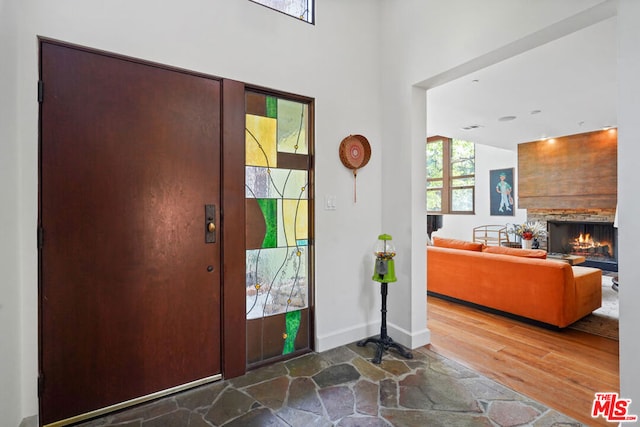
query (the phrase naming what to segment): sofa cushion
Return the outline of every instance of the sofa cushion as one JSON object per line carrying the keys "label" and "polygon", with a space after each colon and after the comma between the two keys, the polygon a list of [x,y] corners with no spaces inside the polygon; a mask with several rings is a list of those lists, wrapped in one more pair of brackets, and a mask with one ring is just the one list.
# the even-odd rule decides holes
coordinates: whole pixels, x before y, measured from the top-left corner
{"label": "sofa cushion", "polygon": [[468,250],[481,252],[484,246],[482,243],[472,242],[448,238],[433,236],[433,246],[446,248]]}
{"label": "sofa cushion", "polygon": [[515,248],[500,246],[489,246],[484,248],[483,252],[516,256],[529,258],[546,259],[547,255],[546,251],[538,249],[527,249]]}

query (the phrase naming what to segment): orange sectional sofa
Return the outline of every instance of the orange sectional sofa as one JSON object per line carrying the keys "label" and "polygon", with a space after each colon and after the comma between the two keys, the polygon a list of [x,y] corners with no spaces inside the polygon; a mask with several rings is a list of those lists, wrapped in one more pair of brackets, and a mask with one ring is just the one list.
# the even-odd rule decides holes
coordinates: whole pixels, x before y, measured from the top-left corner
{"label": "orange sectional sofa", "polygon": [[503,247],[487,247],[480,243],[433,237],[433,246],[427,246],[427,290],[429,294],[470,303],[508,314],[560,328],[566,327],[600,307],[602,299],[602,271],[596,268],[573,266],[560,261],[546,259],[546,252],[541,250],[528,250]]}

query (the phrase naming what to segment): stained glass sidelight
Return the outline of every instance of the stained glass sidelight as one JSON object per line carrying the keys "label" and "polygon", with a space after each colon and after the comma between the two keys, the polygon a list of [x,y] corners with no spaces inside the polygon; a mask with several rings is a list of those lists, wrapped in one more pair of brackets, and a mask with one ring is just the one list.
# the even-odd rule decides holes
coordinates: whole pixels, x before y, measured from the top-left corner
{"label": "stained glass sidelight", "polygon": [[310,169],[309,104],[249,91],[246,94],[245,170],[246,240],[246,303],[248,364],[253,364],[310,348],[309,296],[310,290],[309,266],[310,262]]}

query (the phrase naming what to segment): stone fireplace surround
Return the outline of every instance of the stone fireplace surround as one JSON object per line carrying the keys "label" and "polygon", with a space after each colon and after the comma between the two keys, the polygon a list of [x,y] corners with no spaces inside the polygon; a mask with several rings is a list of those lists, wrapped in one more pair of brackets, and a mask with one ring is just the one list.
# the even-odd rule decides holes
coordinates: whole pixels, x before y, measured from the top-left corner
{"label": "stone fireplace surround", "polygon": [[[613,223],[615,216],[615,208],[609,209],[590,208],[588,209],[527,209],[527,221],[531,222],[536,221],[542,223],[546,229],[548,221],[569,222],[592,222]],[[547,250],[547,240],[543,238],[540,242],[540,248]]]}
{"label": "stone fireplace surround", "polygon": [[[609,129],[559,137],[552,143],[548,141],[535,141],[518,144],[518,208],[527,210],[527,221],[539,221],[549,231],[548,222],[561,223],[584,223],[587,231],[594,224],[603,223],[604,227],[595,227],[594,230],[609,228],[614,221],[617,198],[617,133],[615,129]],[[617,231],[613,229],[614,258],[617,254]],[[549,242],[544,238],[539,242],[542,249],[549,250]],[[553,233],[557,233],[560,229],[571,229],[567,227],[551,227]],[[587,265],[597,257],[587,257]],[[557,244],[558,240],[554,237],[553,244]],[[614,261],[615,271],[618,263]]]}

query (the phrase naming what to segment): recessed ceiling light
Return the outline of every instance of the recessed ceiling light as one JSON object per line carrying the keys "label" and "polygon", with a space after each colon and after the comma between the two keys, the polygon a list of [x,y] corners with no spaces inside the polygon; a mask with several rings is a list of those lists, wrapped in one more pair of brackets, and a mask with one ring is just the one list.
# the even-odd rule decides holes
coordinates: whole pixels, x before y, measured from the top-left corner
{"label": "recessed ceiling light", "polygon": [[542,110],[533,110],[529,113],[532,115],[538,114],[542,112]]}
{"label": "recessed ceiling light", "polygon": [[505,116],[498,118],[498,121],[503,122],[511,121],[516,119],[518,117],[514,116]]}
{"label": "recessed ceiling light", "polygon": [[470,125],[462,127],[461,129],[467,131],[476,129],[482,127],[481,125],[473,124],[475,125]]}
{"label": "recessed ceiling light", "polygon": [[478,79],[474,79],[470,82],[475,83],[479,83],[480,80]]}

